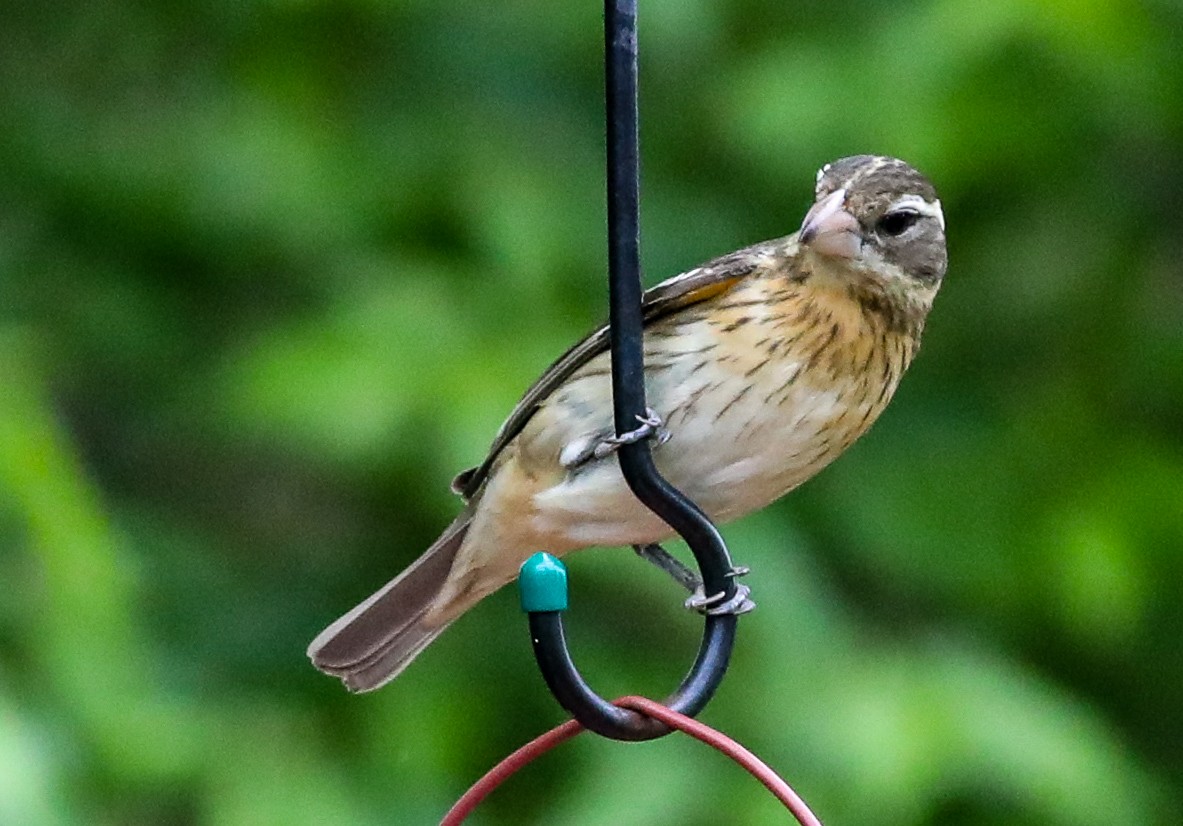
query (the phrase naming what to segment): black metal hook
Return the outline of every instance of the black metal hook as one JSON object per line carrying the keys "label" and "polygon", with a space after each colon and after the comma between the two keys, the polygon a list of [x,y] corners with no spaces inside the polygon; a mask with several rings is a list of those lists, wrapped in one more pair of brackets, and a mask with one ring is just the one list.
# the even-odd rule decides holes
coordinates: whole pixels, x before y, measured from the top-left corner
{"label": "black metal hook", "polygon": [[[642,294],[639,258],[639,209],[636,0],[605,0],[605,53],[611,364],[615,429],[619,435],[633,430],[647,411],[644,381]],[[615,706],[592,691],[573,664],[566,645],[560,611],[566,607],[565,573],[556,559],[562,580],[562,600],[528,603],[523,592],[523,604],[529,612],[535,656],[546,682],[558,700],[584,727],[610,738],[622,740],[648,740],[668,734],[670,729],[658,721]],[[654,466],[648,442],[644,439],[620,446],[617,456],[625,479],[634,494],[687,541],[702,575],[705,595],[723,594],[723,601],[731,600],[737,591],[731,559],[720,534],[701,509],[663,478]],[[727,671],[738,617],[727,614],[706,617],[704,634],[697,657],[678,689],[663,704],[690,717],[696,715],[708,702]],[[544,576],[559,577],[552,565]]]}

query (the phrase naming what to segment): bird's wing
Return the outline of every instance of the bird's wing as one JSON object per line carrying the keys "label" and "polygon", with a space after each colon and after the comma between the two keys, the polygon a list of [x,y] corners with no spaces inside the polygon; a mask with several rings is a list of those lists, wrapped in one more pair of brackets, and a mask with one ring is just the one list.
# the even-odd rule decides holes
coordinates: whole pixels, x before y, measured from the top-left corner
{"label": "bird's wing", "polygon": [[[702,266],[669,279],[646,291],[642,299],[643,320],[646,326],[674,312],[723,294],[760,267],[785,244],[785,238],[752,246],[716,259]],[[507,444],[519,433],[549,395],[575,372],[593,358],[609,349],[609,328],[604,325],[573,346],[548,367],[537,381],[528,389],[499,430],[484,461],[478,466],[462,472],[452,481],[452,489],[467,500],[474,496],[486,480],[495,461]]]}

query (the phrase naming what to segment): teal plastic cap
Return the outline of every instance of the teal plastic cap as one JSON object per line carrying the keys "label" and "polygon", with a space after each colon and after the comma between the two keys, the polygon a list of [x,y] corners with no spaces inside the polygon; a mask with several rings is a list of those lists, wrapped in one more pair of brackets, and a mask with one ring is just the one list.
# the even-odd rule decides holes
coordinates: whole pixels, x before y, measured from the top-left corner
{"label": "teal plastic cap", "polygon": [[541,612],[564,611],[568,606],[568,590],[567,571],[564,564],[556,557],[548,553],[540,552],[529,557],[520,569],[519,580],[520,599],[523,612]]}

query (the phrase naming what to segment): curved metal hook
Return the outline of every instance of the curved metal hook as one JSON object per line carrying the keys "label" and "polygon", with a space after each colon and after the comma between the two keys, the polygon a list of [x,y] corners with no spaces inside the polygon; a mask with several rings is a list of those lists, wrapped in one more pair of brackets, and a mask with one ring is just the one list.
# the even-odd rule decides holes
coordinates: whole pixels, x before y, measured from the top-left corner
{"label": "curved metal hook", "polygon": [[[605,0],[605,54],[611,363],[615,427],[618,434],[628,433],[647,411],[644,381],[642,296],[639,259],[639,219],[636,0]],[[705,595],[723,594],[723,601],[731,600],[737,591],[730,554],[716,528],[696,504],[662,478],[654,465],[648,442],[642,440],[620,446],[618,457],[622,473],[633,493],[686,540],[701,571]],[[609,703],[590,689],[572,662],[563,633],[561,609],[529,609],[535,657],[551,690],[562,705],[586,728],[613,739],[646,741],[670,732],[665,724]],[[698,656],[676,692],[664,704],[688,716],[695,716],[709,701],[728,667],[737,621],[736,615],[708,616]],[[563,609],[566,603],[564,574]]]}
{"label": "curved metal hook", "polygon": [[[523,564],[519,580],[522,606],[528,613],[534,653],[545,680],[558,701],[585,728],[612,739],[636,741],[655,739],[671,732],[665,723],[611,703],[592,690],[574,664],[567,647],[561,614],[567,607],[567,573],[563,563],[548,553],[536,553]],[[663,705],[688,716],[695,716],[709,701],[726,671],[738,616],[707,616],[705,634],[695,663],[677,690]]]}

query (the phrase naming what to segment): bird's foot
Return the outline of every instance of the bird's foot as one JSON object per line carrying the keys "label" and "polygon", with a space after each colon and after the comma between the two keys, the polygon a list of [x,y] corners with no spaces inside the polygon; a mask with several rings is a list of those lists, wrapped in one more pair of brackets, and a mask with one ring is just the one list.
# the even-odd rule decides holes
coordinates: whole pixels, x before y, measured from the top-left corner
{"label": "bird's foot", "polygon": [[647,408],[644,416],[638,415],[637,419],[640,424],[636,429],[619,434],[606,437],[596,444],[592,450],[592,457],[596,459],[602,459],[616,452],[620,447],[647,439],[656,438],[656,445],[664,444],[670,437],[670,432],[664,428],[664,423],[661,417],[651,408]]}
{"label": "bird's foot", "polygon": [[[719,592],[708,597],[704,593],[701,583],[684,603],[686,608],[708,616],[739,615],[752,611],[757,605],[750,598],[750,587],[737,583],[735,595],[730,600],[724,600],[724,592]],[[743,576],[748,573],[750,569],[743,567],[735,567],[726,576],[733,577]]]}
{"label": "bird's foot", "polygon": [[[685,602],[686,608],[708,615],[743,614],[755,609],[755,603],[750,598],[750,587],[741,584],[737,586],[736,594],[729,600],[724,601],[722,592],[709,597],[705,596],[702,582],[698,574],[664,549],[660,544],[652,543],[644,545],[635,545],[634,549],[638,555],[666,573],[692,594]],[[750,572],[749,567],[734,567],[726,576],[732,577],[740,577]]]}

